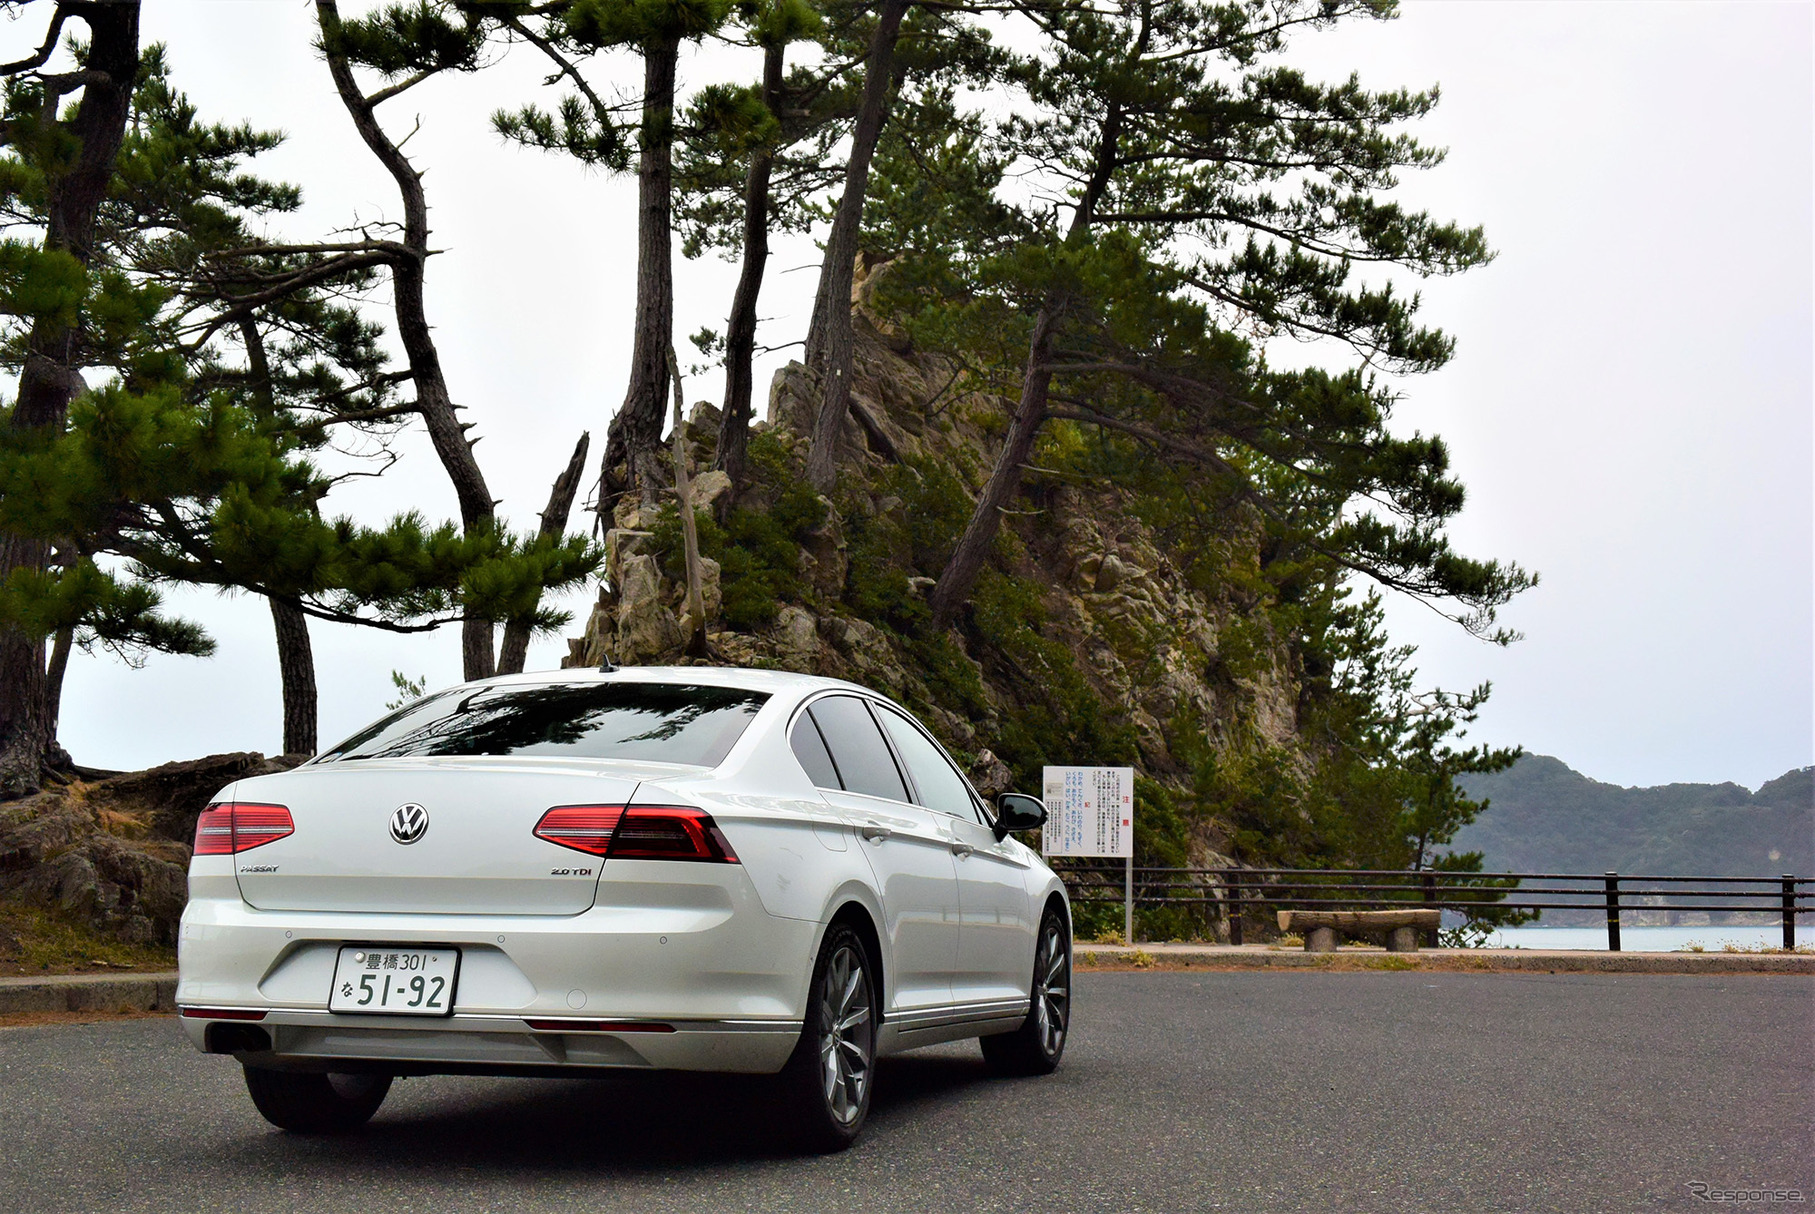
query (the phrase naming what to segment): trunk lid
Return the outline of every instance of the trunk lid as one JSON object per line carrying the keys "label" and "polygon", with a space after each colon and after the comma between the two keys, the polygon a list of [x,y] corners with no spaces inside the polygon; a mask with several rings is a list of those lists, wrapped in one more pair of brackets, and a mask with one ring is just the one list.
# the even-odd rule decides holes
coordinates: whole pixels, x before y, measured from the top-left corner
{"label": "trunk lid", "polygon": [[[675,768],[595,761],[566,763],[532,759],[416,758],[333,762],[245,781],[228,791],[235,802],[281,804],[290,809],[295,833],[233,856],[241,896],[253,907],[270,910],[551,915],[577,914],[592,907],[602,859],[548,842],[531,833],[544,812],[558,805],[626,805],[644,775],[674,774]],[[401,833],[408,838],[418,816],[424,824],[410,843],[393,834],[393,819],[405,806],[420,806],[420,815],[406,811]]]}

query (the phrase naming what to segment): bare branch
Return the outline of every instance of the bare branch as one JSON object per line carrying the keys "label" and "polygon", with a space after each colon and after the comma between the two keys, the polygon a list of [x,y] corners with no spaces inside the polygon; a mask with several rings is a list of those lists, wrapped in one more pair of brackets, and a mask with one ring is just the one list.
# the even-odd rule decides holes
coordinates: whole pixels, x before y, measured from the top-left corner
{"label": "bare branch", "polygon": [[198,336],[192,344],[198,346],[222,328],[268,304],[313,284],[359,269],[395,264],[396,254],[374,252],[332,258],[304,268],[278,281],[272,286],[249,295],[233,297],[232,305],[216,315],[197,330]]}
{"label": "bare branch", "polygon": [[59,4],[52,16],[44,42],[33,55],[18,61],[0,66],[0,75],[9,76],[36,70],[47,62],[58,46],[62,26],[68,14],[64,6]]}
{"label": "bare branch", "polygon": [[539,49],[558,66],[559,74],[568,78],[593,107],[595,114],[603,121],[605,115],[613,112],[613,108],[605,105],[579,71],[576,66],[549,41],[534,32],[517,17],[512,15],[506,22],[509,27]]}
{"label": "bare branch", "polygon": [[394,84],[381,89],[365,98],[367,106],[375,108],[383,102],[402,93],[412,87],[428,79],[434,72],[429,69],[424,69],[409,77]]}

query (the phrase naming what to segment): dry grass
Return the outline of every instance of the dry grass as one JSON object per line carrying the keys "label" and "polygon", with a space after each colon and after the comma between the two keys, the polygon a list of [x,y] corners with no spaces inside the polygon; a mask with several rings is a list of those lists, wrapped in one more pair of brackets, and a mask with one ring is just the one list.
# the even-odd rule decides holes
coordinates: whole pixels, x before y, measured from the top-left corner
{"label": "dry grass", "polygon": [[151,1011],[141,1010],[90,1010],[86,1011],[49,1011],[0,1013],[0,1029],[82,1024],[154,1018],[172,1018],[174,1014],[168,1010]]}
{"label": "dry grass", "polygon": [[[1719,943],[1718,952],[1729,954],[1790,956],[1795,955],[1815,955],[1815,945],[1800,944],[1791,949],[1759,943],[1741,944],[1730,939]],[[1705,953],[1711,950],[1701,942],[1690,940],[1676,952]]]}
{"label": "dry grass", "polygon": [[0,903],[0,976],[30,976],[73,973],[124,973],[164,971],[175,968],[176,950],[159,946],[129,944],[102,936],[40,908]]}
{"label": "dry grass", "polygon": [[151,829],[141,815],[112,809],[99,809],[97,815],[102,829],[107,833],[117,837],[136,840],[148,837]]}
{"label": "dry grass", "polygon": [[1360,964],[1363,968],[1380,971],[1402,971],[1422,968],[1419,963],[1406,957],[1388,954],[1389,955],[1373,956],[1360,960]]}

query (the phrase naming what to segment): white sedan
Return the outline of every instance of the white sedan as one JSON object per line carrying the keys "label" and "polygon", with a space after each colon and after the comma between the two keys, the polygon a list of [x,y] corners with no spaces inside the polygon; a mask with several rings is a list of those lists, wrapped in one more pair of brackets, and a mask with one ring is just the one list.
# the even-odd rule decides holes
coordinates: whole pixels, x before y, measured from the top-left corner
{"label": "white sedan", "polygon": [[1002,1073],[1047,1074],[1059,1064],[1069,1027],[1070,911],[1061,880],[1011,833],[1040,825],[1046,814],[1038,799],[1009,793],[989,808],[930,734],[890,700],[847,682],[774,672],[697,667],[509,676],[455,687],[410,704],[297,769],[229,785],[199,818],[180,944],[179,1009],[197,1047],[239,1059],[254,1103],[273,1124],[298,1132],[344,1132],[367,1121],[398,1074],[564,1074],[619,1067],[776,1073],[802,1140],[821,1150],[848,1145],[866,1118],[876,1057],[955,1039],[980,1038],[985,1059]]}

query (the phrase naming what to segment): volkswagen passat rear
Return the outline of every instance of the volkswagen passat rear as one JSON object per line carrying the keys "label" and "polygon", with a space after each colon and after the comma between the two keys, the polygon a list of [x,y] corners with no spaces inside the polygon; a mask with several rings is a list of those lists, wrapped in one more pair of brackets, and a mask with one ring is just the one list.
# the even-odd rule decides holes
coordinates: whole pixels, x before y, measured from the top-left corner
{"label": "volkswagen passat rear", "polygon": [[409,705],[299,768],[227,787],[199,818],[180,945],[179,1003],[188,1035],[203,1050],[238,1057],[257,1107],[275,1124],[307,1133],[352,1129],[373,1115],[394,1076],[431,1073],[562,1074],[626,1067],[778,1073],[806,1138],[826,1148],[847,1144],[862,1124],[877,1054],[974,1035],[1002,1070],[1049,1071],[1062,1051],[1068,1010],[1070,932],[1062,885],[1010,832],[1038,822],[1037,804],[986,808],[931,737],[895,705],[852,685],[779,673],[689,668],[517,676],[457,687]]}

